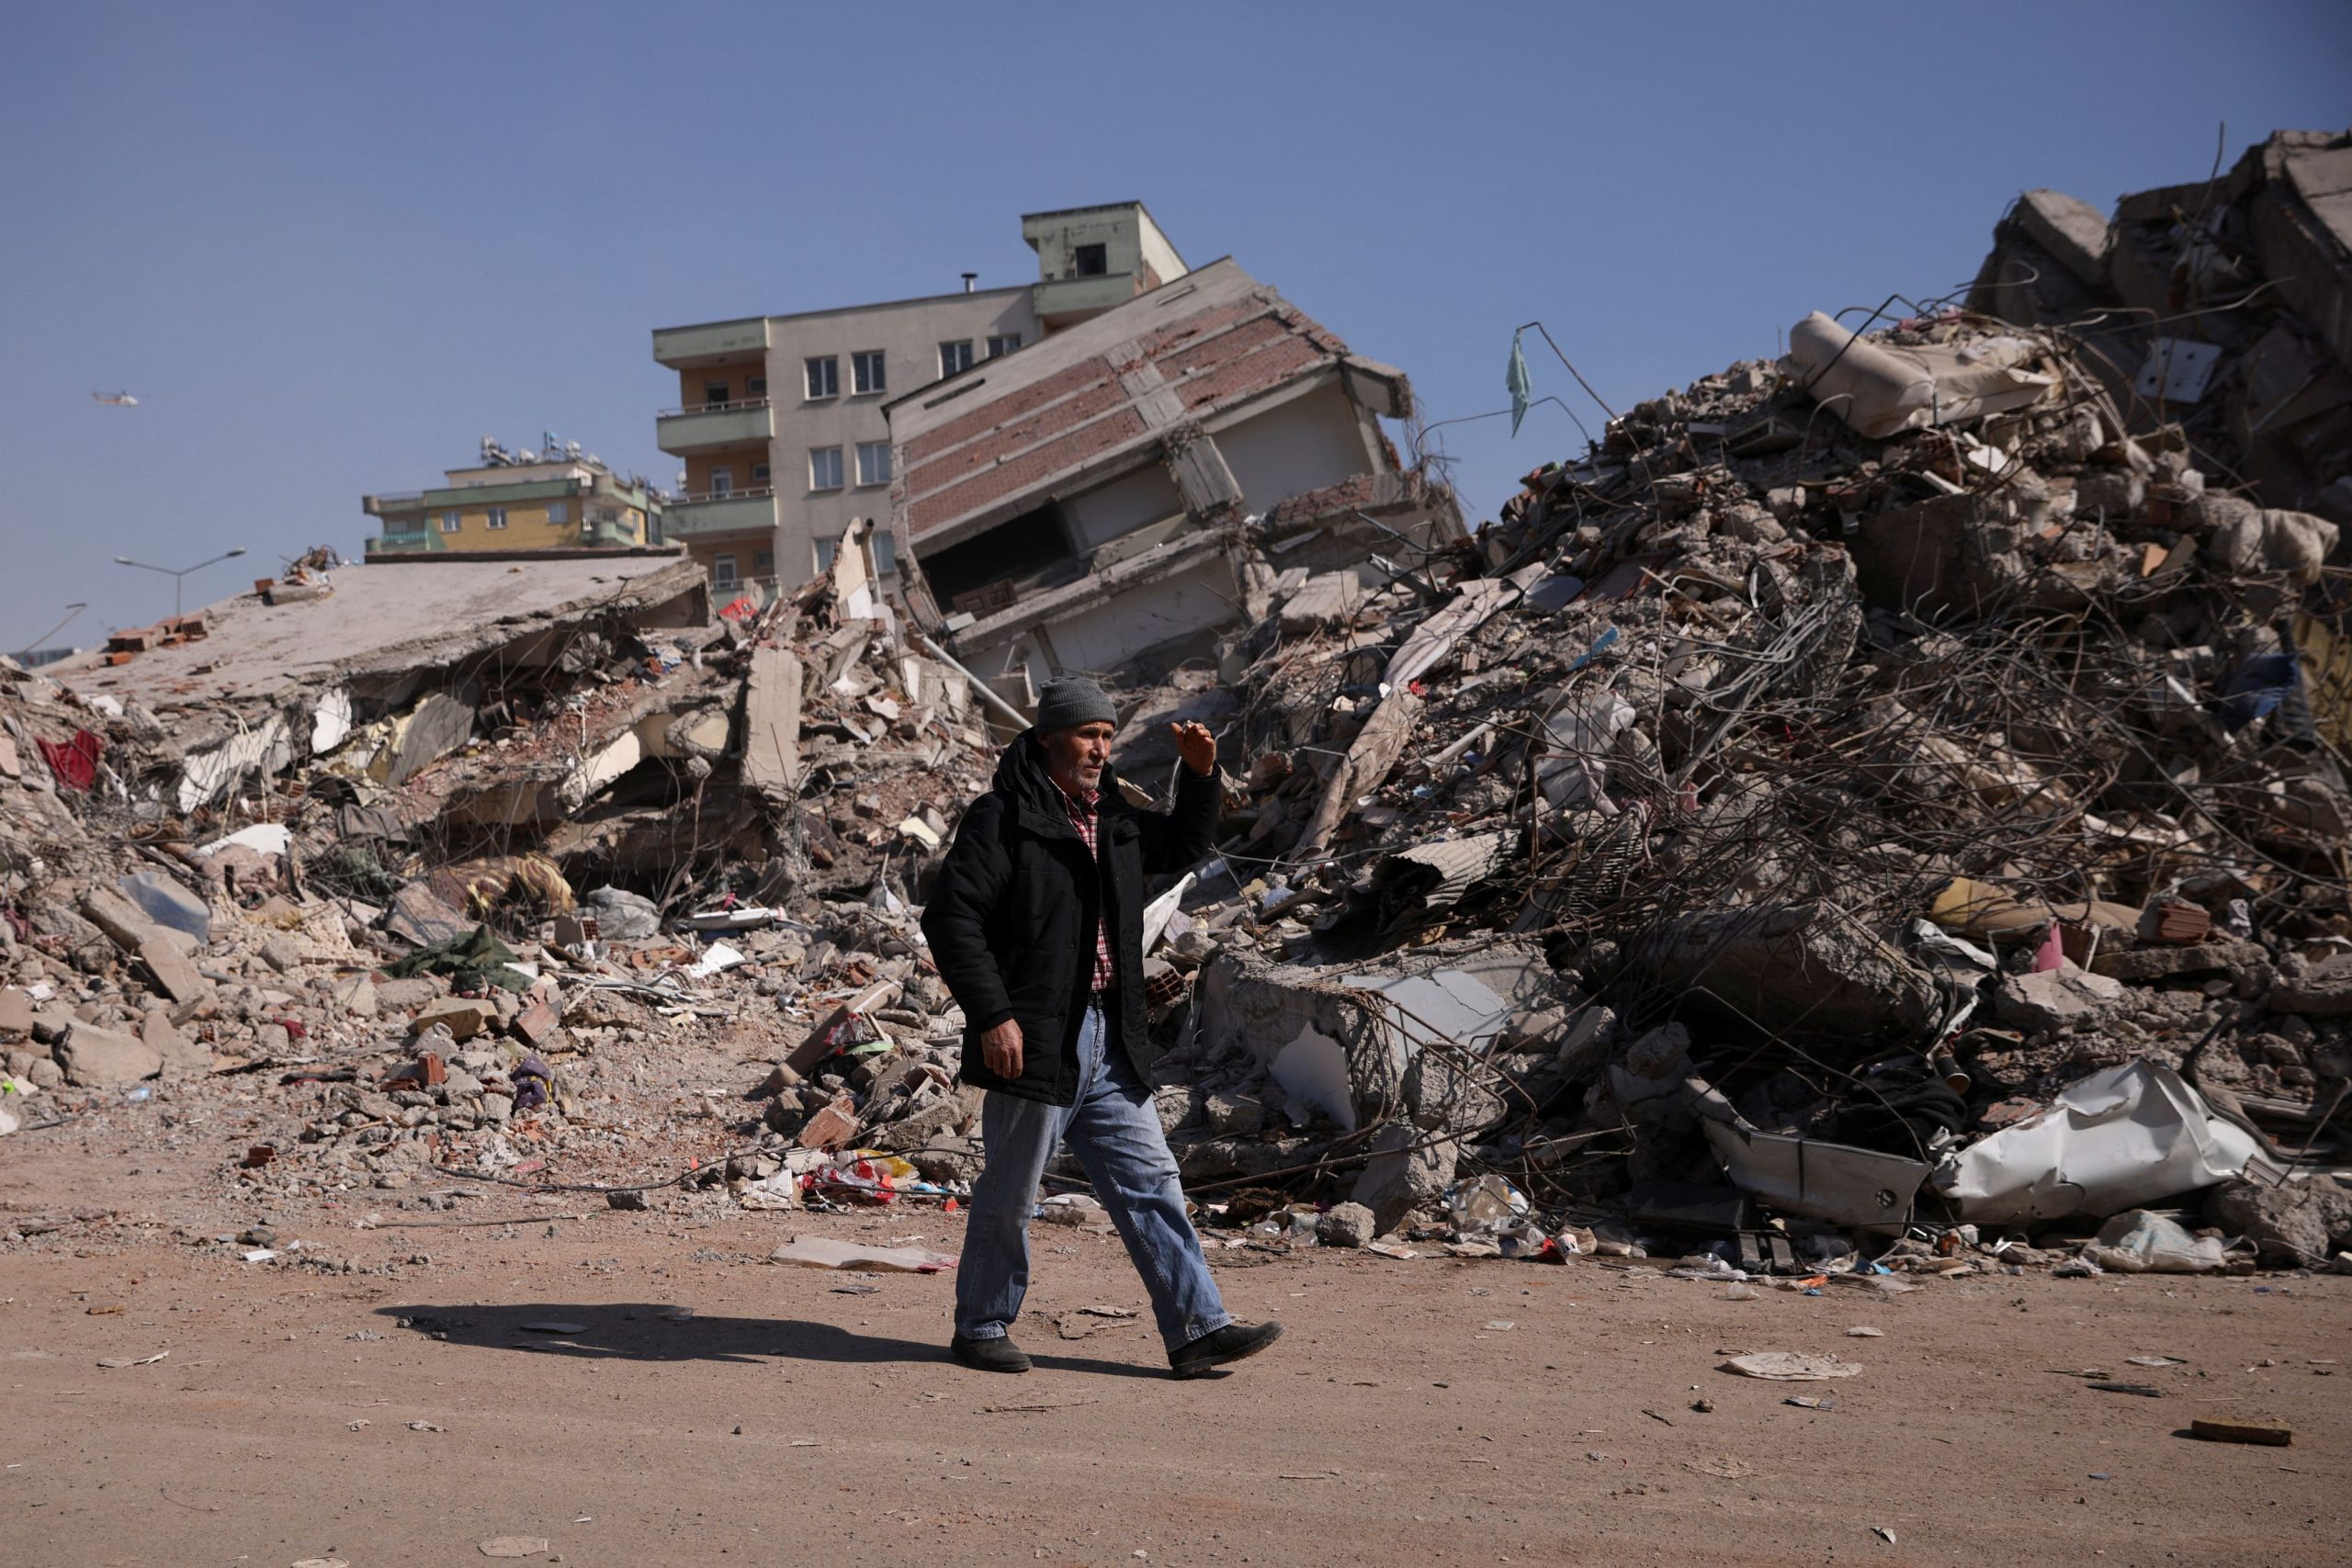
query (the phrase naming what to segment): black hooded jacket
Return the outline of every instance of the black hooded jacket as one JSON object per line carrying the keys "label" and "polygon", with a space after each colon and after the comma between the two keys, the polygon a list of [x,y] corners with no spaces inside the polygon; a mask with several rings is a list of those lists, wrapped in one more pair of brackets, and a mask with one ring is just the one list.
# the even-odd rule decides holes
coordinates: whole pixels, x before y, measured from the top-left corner
{"label": "black hooded jacket", "polygon": [[[1059,1106],[1074,1104],[1078,1089],[1077,1041],[1092,975],[1097,916],[1108,908],[1117,997],[1105,1022],[1113,1034],[1105,1049],[1125,1049],[1139,1077],[1147,1078],[1156,1058],[1148,1039],[1140,934],[1145,877],[1181,872],[1200,860],[1211,847],[1219,806],[1216,779],[1182,767],[1172,813],[1150,812],[1127,804],[1108,767],[1099,786],[1098,857],[1091,855],[1048,773],[1034,730],[1017,739],[1001,755],[991,788],[966,811],[922,921],[933,960],[967,1019],[961,1077],[969,1084]],[[989,1071],[982,1056],[980,1035],[1006,1019],[1018,1021],[1023,1038],[1023,1070],[1011,1081]]]}

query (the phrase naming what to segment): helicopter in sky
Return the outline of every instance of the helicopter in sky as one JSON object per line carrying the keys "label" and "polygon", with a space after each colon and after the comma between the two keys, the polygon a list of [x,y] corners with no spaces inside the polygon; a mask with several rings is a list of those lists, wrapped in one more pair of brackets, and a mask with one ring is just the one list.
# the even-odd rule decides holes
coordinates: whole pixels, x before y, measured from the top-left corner
{"label": "helicopter in sky", "polygon": [[127,391],[119,390],[111,394],[94,391],[91,395],[96,401],[105,405],[121,407],[135,407],[139,405],[139,399]]}

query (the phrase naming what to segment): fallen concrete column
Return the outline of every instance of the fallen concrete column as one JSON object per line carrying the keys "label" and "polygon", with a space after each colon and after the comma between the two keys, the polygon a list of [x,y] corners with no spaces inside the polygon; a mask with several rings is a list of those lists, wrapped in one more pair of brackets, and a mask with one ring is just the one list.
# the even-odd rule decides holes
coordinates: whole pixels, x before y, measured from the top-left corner
{"label": "fallen concrete column", "polygon": [[744,751],[741,771],[743,784],[772,802],[787,802],[796,796],[800,771],[798,747],[803,682],[801,662],[791,653],[778,648],[753,649],[744,689]]}
{"label": "fallen concrete column", "polygon": [[1294,858],[1308,858],[1319,854],[1356,800],[1384,781],[1412,735],[1424,705],[1421,698],[1402,685],[1394,687],[1370,717],[1327,784],[1318,807],[1293,852]]}

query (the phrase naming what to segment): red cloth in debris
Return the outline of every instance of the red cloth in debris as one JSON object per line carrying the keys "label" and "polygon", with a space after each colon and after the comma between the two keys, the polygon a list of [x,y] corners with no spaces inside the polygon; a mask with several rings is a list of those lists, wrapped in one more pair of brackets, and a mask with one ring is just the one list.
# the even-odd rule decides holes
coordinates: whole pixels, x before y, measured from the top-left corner
{"label": "red cloth in debris", "polygon": [[39,748],[60,784],[64,787],[78,792],[88,791],[95,780],[98,759],[104,749],[102,738],[83,728],[69,742],[58,743],[43,739],[38,742]]}

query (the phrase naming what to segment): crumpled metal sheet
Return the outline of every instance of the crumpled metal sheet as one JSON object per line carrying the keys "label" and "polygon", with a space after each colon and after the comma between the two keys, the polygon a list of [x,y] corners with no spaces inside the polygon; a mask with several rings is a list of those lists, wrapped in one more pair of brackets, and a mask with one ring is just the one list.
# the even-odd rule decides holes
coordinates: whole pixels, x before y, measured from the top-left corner
{"label": "crumpled metal sheet", "polygon": [[1927,1163],[1877,1151],[1816,1139],[1766,1133],[1710,1119],[1702,1128],[1734,1184],[1774,1210],[1860,1229],[1898,1231],[1911,1217],[1916,1194],[1932,1168]]}
{"label": "crumpled metal sheet", "polygon": [[2193,1088],[2169,1068],[2138,1060],[2091,1075],[2066,1088],[2045,1112],[2004,1129],[1947,1157],[1930,1179],[1966,1221],[1980,1223],[2087,1215],[2101,1217],[2238,1177],[2259,1151],[2250,1134],[2214,1114]]}

